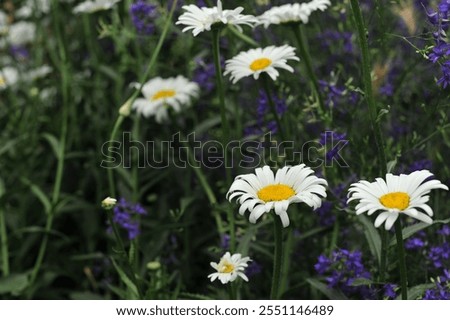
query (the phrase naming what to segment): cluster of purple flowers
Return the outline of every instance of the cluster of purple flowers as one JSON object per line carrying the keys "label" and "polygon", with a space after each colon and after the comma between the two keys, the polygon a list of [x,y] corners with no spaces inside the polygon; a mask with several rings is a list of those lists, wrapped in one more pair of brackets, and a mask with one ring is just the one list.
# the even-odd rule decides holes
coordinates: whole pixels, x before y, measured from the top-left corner
{"label": "cluster of purple flowers", "polygon": [[[336,131],[326,131],[321,134],[319,143],[327,150],[325,155],[326,163],[330,163],[335,158],[339,151],[343,148],[348,144],[347,135],[346,133],[340,133]],[[328,150],[328,147],[331,147],[331,150]]]}
{"label": "cluster of purple flowers", "polygon": [[435,284],[435,288],[426,290],[426,291],[423,297],[423,300],[450,300],[450,271],[448,270],[444,270],[444,274],[442,276],[438,277],[436,281],[434,282]]}
{"label": "cluster of purple flowers", "polygon": [[432,63],[439,63],[441,69],[442,75],[436,83],[444,88],[450,85],[450,44],[446,40],[446,31],[448,30],[449,24],[450,0],[441,0],[436,11],[432,11],[427,13],[430,22],[435,29],[433,36],[435,43],[431,53],[428,55],[429,59]]}
{"label": "cluster of purple flowers", "polygon": [[140,233],[140,225],[138,220],[138,216],[147,215],[147,212],[140,203],[134,204],[127,202],[124,198],[120,198],[113,210],[113,221],[122,228],[127,231],[129,240],[131,240],[136,238]]}
{"label": "cluster of purple flowers", "polygon": [[[244,133],[246,136],[254,134],[261,134],[267,132],[275,133],[279,130],[276,123],[277,122],[273,120],[266,123],[265,119],[267,114],[269,114],[271,109],[269,103],[269,99],[266,93],[262,90],[259,90],[258,105],[256,110],[257,114],[257,121],[256,125],[245,128]],[[287,106],[285,98],[279,98],[277,95],[273,94],[272,97],[275,108],[278,116],[282,116],[287,110]]]}
{"label": "cluster of purple flowers", "polygon": [[214,79],[215,75],[215,67],[213,63],[208,63],[202,59],[198,57],[195,61],[197,67],[195,68],[194,72],[193,79],[201,88],[203,93],[207,94],[213,91],[215,87],[215,83]]}
{"label": "cluster of purple flowers", "polygon": [[317,262],[314,267],[319,274],[324,276],[329,287],[339,289],[345,294],[350,297],[352,296],[364,299],[371,299],[375,297],[375,291],[369,285],[362,285],[354,286],[353,284],[356,279],[370,279],[371,275],[369,271],[367,271],[362,261],[362,252],[357,250],[353,251],[342,249],[337,249],[339,250],[333,251],[330,258],[324,255],[320,255]]}
{"label": "cluster of purple flowers", "polygon": [[150,35],[154,33],[155,29],[154,21],[157,16],[157,9],[156,5],[151,4],[143,0],[139,0],[135,2],[130,6],[130,13],[132,22],[139,34],[146,35]]}

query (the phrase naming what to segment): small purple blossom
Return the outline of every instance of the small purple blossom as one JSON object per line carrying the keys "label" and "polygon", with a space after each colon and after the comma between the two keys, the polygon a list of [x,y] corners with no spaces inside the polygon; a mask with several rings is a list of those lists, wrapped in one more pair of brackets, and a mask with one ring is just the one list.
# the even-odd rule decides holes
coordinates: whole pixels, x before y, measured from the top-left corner
{"label": "small purple blossom", "polygon": [[[346,133],[339,133],[335,131],[326,131],[321,134],[319,143],[324,146],[327,151],[325,156],[328,163],[334,159],[335,159],[338,154],[348,143],[347,137]],[[332,150],[328,150],[330,146]]]}
{"label": "small purple blossom", "polygon": [[249,278],[258,274],[262,272],[262,266],[258,263],[254,261],[253,260],[245,270],[245,273]]}
{"label": "small purple blossom", "polygon": [[150,4],[143,0],[139,0],[135,2],[130,6],[130,13],[132,22],[136,29],[139,34],[145,35],[149,35],[153,34],[155,30],[154,21],[157,16],[157,9],[156,5]]}
{"label": "small purple blossom", "polygon": [[[140,215],[147,215],[147,211],[139,203],[135,204],[128,202],[123,198],[120,199],[113,210],[113,221],[119,226],[123,229],[127,231],[129,240],[131,240],[136,238],[140,233],[140,227],[139,222],[136,218]],[[111,227],[109,227],[107,231],[111,232]]]}
{"label": "small purple blossom", "polygon": [[445,242],[441,245],[431,247],[428,253],[428,258],[430,262],[434,268],[439,269],[447,267],[450,265],[450,244],[449,242]]}
{"label": "small purple blossom", "polygon": [[384,294],[383,294],[386,299],[395,299],[397,296],[396,290],[398,286],[394,284],[386,284],[383,286],[384,292]]}
{"label": "small purple blossom", "polygon": [[450,283],[449,274],[448,270],[445,270],[444,274],[442,277],[438,277],[436,281],[434,282],[435,284],[435,288],[426,290],[425,294],[424,295],[423,300],[450,300]]}
{"label": "small purple blossom", "polygon": [[362,254],[359,250],[351,251],[344,249],[339,249],[332,252],[330,259],[324,255],[320,255],[317,262],[314,267],[319,274],[324,276],[329,287],[334,288],[338,288],[345,294],[350,296],[355,295],[364,299],[372,299],[375,295],[375,290],[368,285],[352,286],[354,280],[362,278],[367,279],[371,279],[371,274],[366,269],[362,261]]}
{"label": "small purple blossom", "polygon": [[197,66],[194,71],[193,80],[198,83],[204,93],[209,93],[213,91],[215,87],[215,83],[214,79],[215,75],[215,67],[213,63],[207,63],[202,59],[196,59],[195,61]]}

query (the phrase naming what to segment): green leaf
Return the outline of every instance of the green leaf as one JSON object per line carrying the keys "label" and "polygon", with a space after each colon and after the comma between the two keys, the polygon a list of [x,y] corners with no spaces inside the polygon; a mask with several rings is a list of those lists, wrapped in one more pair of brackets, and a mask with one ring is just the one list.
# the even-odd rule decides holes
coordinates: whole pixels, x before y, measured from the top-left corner
{"label": "green leaf", "polygon": [[5,184],[4,186],[4,182],[0,177],[0,198],[6,193]]}
{"label": "green leaf", "polygon": [[[435,284],[431,283],[432,284],[423,284],[415,286],[409,289],[408,290],[408,299],[411,300],[416,300],[422,296],[425,292],[426,290],[431,289],[435,287]],[[401,300],[401,296],[400,294],[397,298],[397,300]]]}
{"label": "green leaf", "polygon": [[21,179],[23,183],[30,187],[31,192],[37,197],[43,206],[47,215],[50,214],[52,206],[50,200],[44,192],[36,185],[32,183],[27,179],[23,178]]}
{"label": "green leaf", "polygon": [[139,297],[138,291],[136,286],[130,279],[126,274],[120,267],[113,258],[111,260],[119,276],[122,281],[131,292],[134,297],[132,298],[134,299],[138,299]]}
{"label": "green leaf", "polygon": [[105,298],[97,294],[90,292],[74,292],[70,293],[70,299],[75,300],[104,300]]}
{"label": "green leaf", "polygon": [[378,232],[371,221],[366,217],[362,215],[359,215],[358,218],[359,220],[363,225],[365,229],[364,233],[367,241],[369,245],[370,250],[372,254],[377,260],[378,264],[382,263],[381,262],[381,238]]}
{"label": "green leaf", "polygon": [[0,278],[0,294],[10,293],[14,294],[18,294],[25,289],[28,285],[28,275],[26,274],[12,274],[8,276]]}
{"label": "green leaf", "polygon": [[[450,223],[450,217],[449,219],[443,220],[435,220],[432,224],[428,224],[423,222],[417,223],[411,226],[407,227],[402,230],[403,240],[407,239],[419,231],[420,231],[434,225],[439,224],[445,224]],[[392,246],[397,244],[396,238],[394,237],[388,245]]]}
{"label": "green leaf", "polygon": [[60,144],[57,138],[54,136],[48,133],[43,133],[42,136],[48,142],[52,149],[56,158],[58,158],[60,150]]}
{"label": "green leaf", "polygon": [[211,300],[213,299],[209,297],[204,295],[192,293],[185,292],[181,292],[179,295],[180,298],[184,298],[192,300]]}
{"label": "green leaf", "polygon": [[372,285],[373,283],[373,281],[369,279],[363,278],[355,278],[351,284],[351,286],[353,286]]}
{"label": "green leaf", "polygon": [[321,292],[330,299],[333,300],[347,300],[348,298],[341,292],[334,289],[330,288],[325,284],[318,280],[316,279],[310,278],[305,280],[314,288]]}

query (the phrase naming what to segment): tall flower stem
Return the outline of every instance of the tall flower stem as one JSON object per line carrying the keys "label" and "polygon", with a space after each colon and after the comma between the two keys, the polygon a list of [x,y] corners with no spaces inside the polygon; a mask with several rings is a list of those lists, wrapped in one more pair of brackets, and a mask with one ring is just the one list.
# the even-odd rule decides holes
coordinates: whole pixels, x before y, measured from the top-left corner
{"label": "tall flower stem", "polygon": [[[59,59],[58,68],[61,74],[62,110],[61,130],[60,133],[59,144],[57,152],[57,165],[55,175],[55,180],[51,200],[51,209],[46,212],[47,216],[44,236],[39,248],[37,257],[30,276],[28,286],[31,289],[38,275],[44,258],[47,247],[49,234],[52,228],[56,207],[59,201],[61,189],[64,167],[69,115],[70,77],[69,62],[67,58],[66,48],[63,39],[60,26],[60,22],[58,16],[58,1],[53,0],[51,4],[53,22],[57,40]],[[28,293],[30,298],[32,294],[32,289]]]}
{"label": "tall flower stem", "polygon": [[[227,148],[230,138],[230,129],[226,113],[225,96],[220,58],[220,37],[221,27],[216,27],[212,29],[212,45],[216,79],[217,93],[218,94],[220,111],[222,128],[222,136],[223,134],[222,142],[224,153],[224,159],[226,174],[226,179],[227,185],[231,185],[231,174],[228,159]],[[235,231],[235,220],[233,211],[229,208],[227,210],[227,214],[229,226],[230,242],[230,250],[234,251],[236,246]]]}
{"label": "tall flower stem", "polygon": [[404,246],[403,240],[401,220],[397,219],[395,223],[395,231],[397,243],[398,258],[398,262],[400,273],[401,288],[401,292],[402,300],[406,300],[408,299],[407,294],[407,277],[406,264]]}
{"label": "tall flower stem", "polygon": [[[377,120],[378,110],[374,95],[373,96],[371,73],[371,61],[368,44],[366,28],[363,19],[358,0],[350,0],[353,15],[358,35],[359,43],[361,49],[362,69],[364,86],[365,98],[369,107],[369,114],[372,131],[374,136],[377,149],[377,154],[379,169],[379,174],[384,177],[386,175],[387,169],[386,165],[387,163],[384,145],[382,136],[380,126]],[[382,235],[382,246],[381,250],[382,254],[380,265],[380,279],[384,279],[384,274],[386,269],[387,253],[387,243],[386,235]]]}
{"label": "tall flower stem", "polygon": [[[139,87],[128,100],[127,102],[131,107],[140,93],[154,66],[155,65],[163,44],[167,35],[169,29],[172,24],[172,19],[174,11],[177,5],[178,0],[174,0],[160,37],[151,57],[147,68],[143,74],[140,78],[140,85]],[[122,123],[126,116],[122,114],[119,114],[118,118],[117,118],[111,133],[109,142],[108,151],[108,157],[112,159],[112,144]],[[108,180],[110,196],[115,198],[115,188],[113,172],[111,167],[108,171]]]}
{"label": "tall flower stem", "polygon": [[274,239],[275,243],[274,250],[274,259],[273,270],[272,285],[271,289],[270,298],[273,300],[279,299],[279,291],[281,278],[282,262],[282,235],[283,227],[280,218],[275,214],[273,214],[274,226]]}
{"label": "tall flower stem", "polygon": [[301,24],[296,25],[292,25],[292,29],[297,41],[300,55],[304,62],[306,67],[307,74],[311,83],[313,87],[319,104],[320,111],[324,116],[326,113],[325,107],[324,103],[323,98],[320,93],[320,88],[318,80],[315,74],[310,53],[309,52],[306,36],[304,29]]}
{"label": "tall flower stem", "polygon": [[4,277],[8,276],[10,271],[9,264],[8,240],[6,226],[4,211],[1,207],[0,210],[0,236],[1,246],[2,268],[2,273]]}
{"label": "tall flower stem", "polygon": [[351,6],[358,34],[359,43],[361,48],[362,68],[364,86],[365,98],[368,104],[370,120],[377,149],[377,153],[379,165],[379,171],[382,177],[386,175],[386,156],[380,127],[377,120],[378,110],[372,89],[371,68],[371,62],[367,39],[366,36],[366,29],[359,4],[357,0],[351,0]]}
{"label": "tall flower stem", "polygon": [[265,92],[267,97],[270,109],[276,122],[279,134],[282,141],[284,142],[286,137],[285,138],[284,132],[279,115],[278,115],[274,101],[272,97],[270,88],[269,87],[268,77],[264,76],[262,80],[264,89]]}
{"label": "tall flower stem", "polygon": [[109,223],[111,225],[114,235],[115,240],[119,248],[120,254],[124,255],[124,260],[126,261],[125,265],[127,266],[129,274],[130,274],[132,282],[134,283],[136,287],[138,292],[139,298],[143,297],[139,282],[137,280],[136,276],[136,272],[134,271],[133,264],[128,255],[116,224],[114,221],[113,216],[113,211],[111,210],[107,210],[107,214]]}

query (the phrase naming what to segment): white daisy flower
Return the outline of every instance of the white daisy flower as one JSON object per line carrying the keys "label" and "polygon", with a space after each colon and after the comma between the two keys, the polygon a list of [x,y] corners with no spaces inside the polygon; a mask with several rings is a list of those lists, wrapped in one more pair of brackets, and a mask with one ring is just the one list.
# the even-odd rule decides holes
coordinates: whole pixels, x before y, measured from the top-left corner
{"label": "white daisy flower", "polygon": [[31,70],[27,72],[23,77],[30,81],[34,81],[39,79],[44,78],[52,72],[53,70],[50,66],[46,65],[42,65],[42,66]]}
{"label": "white daisy flower", "polygon": [[441,189],[448,190],[448,187],[436,179],[426,180],[434,175],[427,170],[420,170],[407,175],[403,174],[399,175],[387,174],[386,179],[378,178],[372,183],[362,180],[357,183],[353,183],[349,189],[348,202],[358,199],[359,203],[356,206],[356,215],[366,212],[370,215],[377,211],[382,211],[377,217],[374,224],[376,228],[385,223],[385,229],[389,231],[397,219],[400,212],[420,221],[431,224],[432,222],[433,210],[426,204],[429,199],[428,193],[433,189]]}
{"label": "white daisy flower", "polygon": [[231,10],[223,10],[221,0],[217,1],[217,6],[211,8],[203,7],[200,8],[195,5],[187,5],[182,7],[186,12],[181,15],[176,23],[177,25],[180,24],[187,26],[181,31],[184,32],[192,30],[194,36],[196,36],[200,33],[206,31],[210,31],[213,24],[220,23],[225,24],[230,24],[234,25],[242,32],[240,25],[247,25],[253,27],[258,21],[253,15],[242,15],[241,13],[244,9],[241,7]]}
{"label": "white daisy flower", "polygon": [[299,3],[287,4],[280,6],[275,6],[268,10],[258,17],[259,24],[263,24],[265,28],[272,24],[276,24],[291,23],[300,22],[305,24],[309,22],[309,17],[313,12],[318,10],[323,11],[329,6],[331,5],[330,0],[314,0],[307,3]]}
{"label": "white daisy flower", "polygon": [[302,202],[315,209],[319,208],[322,204],[322,200],[319,196],[326,197],[326,190],[327,182],[323,179],[313,175],[314,171],[302,164],[291,167],[286,166],[278,170],[275,175],[269,167],[257,168],[254,174],[245,174],[236,177],[229,190],[226,196],[229,201],[235,199],[240,202],[239,214],[244,215],[245,211],[250,211],[249,222],[254,223],[264,214],[274,209],[276,214],[280,217],[283,227],[288,227],[290,222],[287,212],[288,207],[292,203]]}
{"label": "white daisy flower", "polygon": [[76,14],[87,13],[93,13],[98,11],[107,10],[111,9],[115,4],[121,1],[122,0],[97,0],[93,1],[86,1],[79,4],[71,11]]}
{"label": "white daisy flower", "polygon": [[231,74],[230,78],[234,84],[241,79],[248,76],[253,75],[254,79],[258,79],[261,73],[266,72],[274,81],[279,75],[277,68],[284,69],[291,72],[295,72],[293,68],[287,64],[287,60],[294,60],[298,61],[300,60],[295,54],[295,48],[285,45],[280,47],[272,46],[261,48],[251,49],[248,51],[239,53],[239,54],[231,59],[226,61],[226,65],[224,75]]}
{"label": "white daisy flower", "polygon": [[17,70],[15,68],[11,67],[5,67],[2,69],[0,69],[0,90],[1,90],[9,86],[13,85],[17,82],[19,78],[19,74]]}
{"label": "white daisy flower", "polygon": [[34,11],[35,12],[46,14],[50,12],[50,0],[27,0],[24,6],[17,10],[15,14],[16,17],[21,18],[28,18],[32,16]]}
{"label": "white daisy flower", "polygon": [[153,79],[144,84],[142,91],[145,98],[140,98],[136,99],[133,105],[133,109],[135,109],[145,117],[155,116],[156,122],[160,123],[167,119],[169,115],[168,111],[170,106],[177,113],[181,111],[182,106],[186,106],[191,103],[191,99],[197,97],[199,93],[199,87],[197,83],[189,81],[189,80],[182,76],[178,76],[175,78],[171,78],[163,79],[159,77]]}
{"label": "white daisy flower", "polygon": [[8,41],[10,45],[17,46],[22,46],[32,42],[35,40],[36,28],[35,24],[30,22],[21,21],[10,25],[8,33]]}
{"label": "white daisy flower", "polygon": [[235,254],[231,255],[228,251],[222,257],[219,263],[211,262],[210,265],[217,271],[207,276],[212,282],[218,278],[222,284],[235,281],[239,275],[243,280],[248,281],[247,276],[243,272],[248,265],[248,262],[253,261],[248,257],[244,257],[240,254]]}

